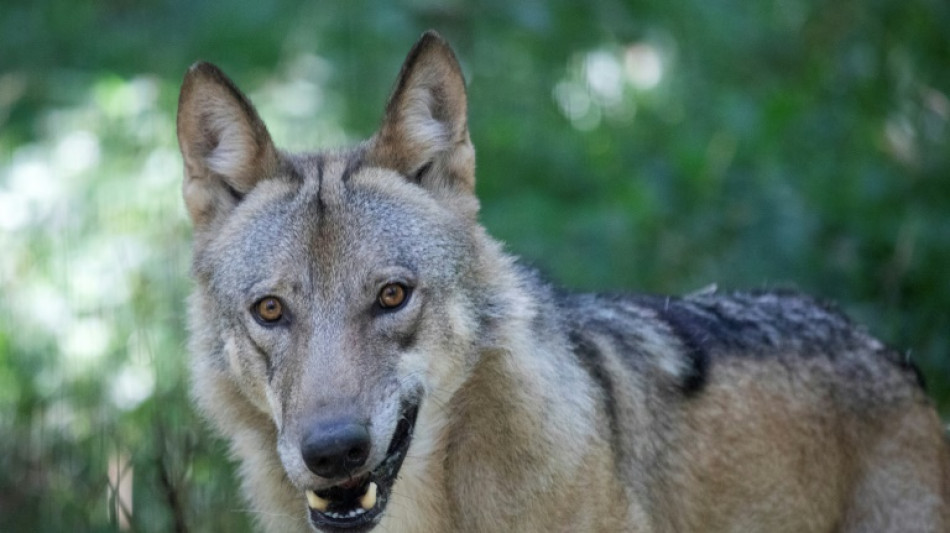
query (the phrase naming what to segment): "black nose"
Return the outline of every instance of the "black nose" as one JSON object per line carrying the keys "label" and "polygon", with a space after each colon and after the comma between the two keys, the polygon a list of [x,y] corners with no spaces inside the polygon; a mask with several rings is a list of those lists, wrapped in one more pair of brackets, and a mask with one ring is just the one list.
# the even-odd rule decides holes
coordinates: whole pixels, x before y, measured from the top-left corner
{"label": "black nose", "polygon": [[301,445],[302,456],[306,465],[313,473],[325,478],[337,478],[347,476],[365,464],[369,454],[371,442],[367,426],[351,419],[338,419],[310,424],[309,432],[304,435]]}

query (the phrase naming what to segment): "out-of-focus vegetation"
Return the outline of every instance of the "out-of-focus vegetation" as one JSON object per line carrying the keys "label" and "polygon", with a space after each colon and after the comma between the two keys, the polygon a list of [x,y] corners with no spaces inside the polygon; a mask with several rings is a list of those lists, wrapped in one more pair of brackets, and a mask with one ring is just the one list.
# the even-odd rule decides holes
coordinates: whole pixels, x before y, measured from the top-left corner
{"label": "out-of-focus vegetation", "polygon": [[570,287],[680,293],[716,283],[722,288],[793,286],[833,300],[920,364],[944,416],[950,412],[950,4],[943,0],[758,0],[504,1],[192,2],[181,0],[122,2],[5,0],[0,12],[0,531],[244,531],[250,517],[238,494],[223,442],[213,439],[188,406],[184,343],[190,231],[180,199],[181,168],[174,128],[178,84],[187,66],[198,58],[217,62],[252,96],[280,145],[293,149],[344,144],[372,133],[404,55],[423,29],[436,28],[454,44],[469,82],[471,135],[477,147],[483,222],[513,251]]}

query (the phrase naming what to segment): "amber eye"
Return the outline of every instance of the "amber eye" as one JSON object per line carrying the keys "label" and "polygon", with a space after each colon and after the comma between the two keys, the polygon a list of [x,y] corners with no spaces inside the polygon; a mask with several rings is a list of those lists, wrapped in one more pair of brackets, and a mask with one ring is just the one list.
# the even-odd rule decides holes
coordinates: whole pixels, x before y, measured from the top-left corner
{"label": "amber eye", "polygon": [[378,297],[378,303],[381,308],[386,309],[394,309],[399,307],[405,302],[408,295],[408,289],[404,285],[397,283],[391,283],[384,286],[381,290]]}
{"label": "amber eye", "polygon": [[274,323],[278,321],[282,318],[283,314],[282,304],[278,298],[269,296],[262,299],[255,304],[254,310],[259,320],[265,323]]}

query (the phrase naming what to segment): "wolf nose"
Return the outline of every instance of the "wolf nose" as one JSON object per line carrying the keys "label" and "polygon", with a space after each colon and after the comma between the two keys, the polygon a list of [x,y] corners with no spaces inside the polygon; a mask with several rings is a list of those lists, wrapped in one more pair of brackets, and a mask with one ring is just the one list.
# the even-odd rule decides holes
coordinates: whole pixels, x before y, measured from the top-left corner
{"label": "wolf nose", "polygon": [[364,465],[368,457],[371,445],[369,432],[366,425],[350,420],[334,420],[313,424],[302,440],[301,451],[305,463],[310,470],[317,475],[326,478],[337,478],[347,476],[352,472]]}

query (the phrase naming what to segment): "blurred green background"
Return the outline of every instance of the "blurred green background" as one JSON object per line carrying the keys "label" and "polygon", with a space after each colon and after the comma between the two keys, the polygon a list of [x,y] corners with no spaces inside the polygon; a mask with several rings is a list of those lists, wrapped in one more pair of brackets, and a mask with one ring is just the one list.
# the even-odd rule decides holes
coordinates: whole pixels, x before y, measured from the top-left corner
{"label": "blurred green background", "polygon": [[184,339],[190,232],[180,197],[181,166],[173,127],[178,87],[186,67],[198,58],[218,63],[253,98],[279,145],[293,149],[342,145],[371,135],[404,55],[423,30],[435,27],[454,44],[469,84],[471,134],[477,149],[483,222],[509,249],[568,287],[684,293],[715,283],[721,288],[795,287],[840,302],[850,314],[919,363],[945,419],[950,413],[950,4],[944,0],[685,0],[501,1],[193,2],[184,0],[1,0],[0,19],[0,531],[247,531],[251,515],[237,492],[224,443],[211,437],[187,404]]}

